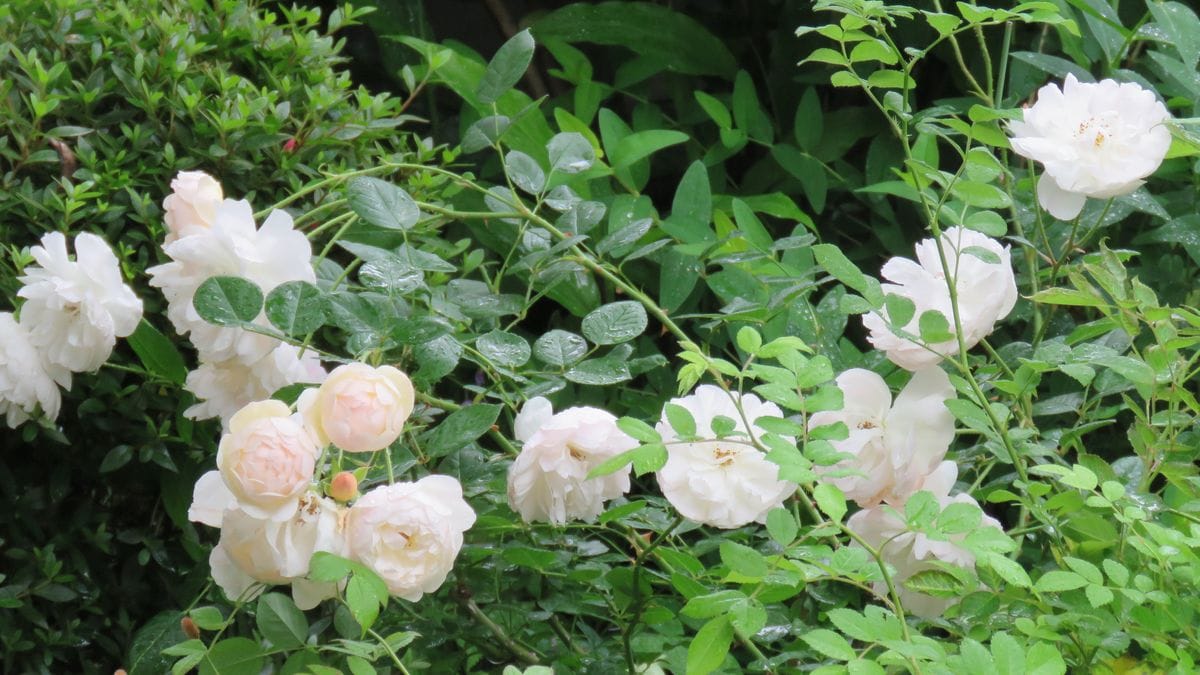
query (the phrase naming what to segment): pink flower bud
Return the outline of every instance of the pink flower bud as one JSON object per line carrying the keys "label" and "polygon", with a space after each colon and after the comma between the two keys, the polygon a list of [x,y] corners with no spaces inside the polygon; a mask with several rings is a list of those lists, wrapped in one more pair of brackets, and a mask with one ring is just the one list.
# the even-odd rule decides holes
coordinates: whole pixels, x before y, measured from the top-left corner
{"label": "pink flower bud", "polygon": [[334,476],[330,484],[328,494],[337,501],[344,502],[348,501],[354,497],[357,493],[357,487],[358,481],[352,473],[347,471],[343,471]]}

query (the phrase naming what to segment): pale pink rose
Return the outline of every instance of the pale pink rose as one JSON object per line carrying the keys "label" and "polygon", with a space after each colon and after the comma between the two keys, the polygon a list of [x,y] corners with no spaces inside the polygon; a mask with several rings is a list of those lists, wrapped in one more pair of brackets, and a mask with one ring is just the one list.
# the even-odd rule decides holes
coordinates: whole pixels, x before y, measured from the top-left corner
{"label": "pale pink rose", "polygon": [[310,559],[315,552],[322,551],[342,556],[346,553],[342,517],[344,511],[332,500],[307,493],[294,500],[293,516],[281,521],[254,517],[241,508],[230,508],[222,515],[221,538],[210,559],[213,577],[231,599],[242,596],[254,582],[265,584],[291,584],[295,601],[302,610],[312,608],[322,600],[336,595],[336,584],[314,582],[303,578],[308,574]]}
{"label": "pale pink rose", "polygon": [[[752,442],[766,433],[756,422],[766,417],[781,418],[783,413],[775,403],[763,401],[754,394],[729,394],[717,386],[705,384],[698,386],[693,394],[670,401],[690,411],[700,440],[680,443],[679,436],[664,413],[656,428],[667,445],[668,460],[656,474],[662,493],[681,515],[700,523],[724,529],[741,527],[752,522],[765,522],[768,512],[781,505],[798,488],[795,483],[779,479],[779,467],[770,461]],[[728,437],[718,439],[712,429],[713,421],[719,415],[734,422],[734,430]]]}
{"label": "pale pink rose", "polygon": [[322,444],[332,443],[341,449],[350,452],[373,452],[387,447],[399,437],[414,405],[414,390],[408,376],[392,366],[373,367],[360,363],[352,363],[340,366],[333,370],[318,389],[306,391],[297,404],[306,422]]}
{"label": "pale pink rose", "polygon": [[[866,543],[880,551],[882,558],[896,570],[892,579],[898,590],[902,605],[906,612],[925,618],[936,618],[956,601],[952,598],[939,598],[909,589],[903,585],[904,581],[921,571],[935,568],[935,561],[974,570],[975,556],[960,544],[967,534],[952,534],[947,540],[935,539],[923,533],[909,530],[903,518],[891,508],[882,505],[858,511],[847,520],[847,527],[861,537]],[[952,503],[978,504],[969,494],[948,495],[957,478],[957,467],[952,461],[944,461],[917,487],[932,493],[943,510]],[[978,527],[990,527],[1003,530],[999,521],[984,514]],[[879,596],[887,596],[887,585],[881,581],[874,584],[873,589]]]}
{"label": "pale pink rose", "polygon": [[884,501],[899,508],[944,458],[954,437],[954,418],[944,402],[954,397],[954,389],[947,375],[939,367],[933,366],[917,371],[893,402],[889,387],[879,375],[864,369],[847,370],[838,376],[836,383],[843,393],[844,404],[841,410],[816,412],[809,418],[809,428],[815,428],[841,422],[848,428],[848,438],[830,442],[837,451],[853,456],[832,466],[819,469],[822,479],[838,487],[846,496],[867,509]]}
{"label": "pale pink rose", "polygon": [[391,594],[415,602],[424,594],[436,591],[445,580],[463,543],[463,533],[473,525],[477,515],[463,498],[461,484],[450,476],[432,475],[413,483],[399,483],[377,487],[363,496],[350,508],[347,520],[347,539],[350,555],[376,572],[386,583]]}
{"label": "pale pink rose", "polygon": [[573,407],[554,414],[549,402],[540,396],[527,402],[515,421],[518,440],[524,440],[524,446],[508,473],[508,496],[510,506],[527,522],[543,521],[562,525],[572,519],[592,520],[602,512],[606,501],[624,494],[630,489],[629,466],[608,475],[589,479],[587,473],[608,459],[638,446],[637,441],[618,429],[616,417],[606,411],[590,407]]}
{"label": "pale pink rose", "polygon": [[[146,269],[151,285],[160,289],[168,302],[167,315],[179,334],[189,334],[202,362],[215,362],[236,359],[248,364],[257,361],[281,343],[275,338],[236,327],[226,327],[210,324],[200,317],[194,306],[194,295],[199,286],[211,276],[238,276],[253,282],[266,294],[281,284],[291,281],[315,282],[315,272],[311,264],[311,245],[304,233],[295,230],[291,216],[285,211],[277,210],[270,213],[260,227],[256,227],[252,207],[247,200],[227,200],[219,203],[211,228],[199,230],[163,246],[163,250],[171,262]],[[254,322],[265,328],[271,327],[265,315],[262,311]]]}
{"label": "pale pink rose", "polygon": [[[996,323],[1012,311],[1019,297],[1009,247],[981,233],[953,226],[942,233],[941,242],[952,282],[955,286],[963,343],[968,350],[993,331]],[[928,311],[937,311],[946,318],[951,336],[956,332],[949,282],[934,238],[928,238],[915,245],[916,261],[898,256],[887,261],[880,272],[890,283],[881,284],[883,292],[905,298],[913,303],[915,310],[905,325],[896,327],[913,336],[920,337],[920,316]],[[933,344],[913,340],[894,331],[888,309],[863,314],[862,323],[869,332],[868,341],[877,349],[886,353],[888,359],[905,370],[914,371],[938,364],[942,359],[958,354],[960,345],[956,337]]]}
{"label": "pale pink rose", "polygon": [[179,238],[210,228],[216,216],[217,207],[223,201],[223,192],[220,183],[204,171],[181,171],[171,182],[172,193],[163,200],[164,218],[167,229],[165,243],[169,244]]}
{"label": "pale pink rose", "polygon": [[292,416],[288,407],[280,401],[268,400],[248,404],[230,420],[229,430],[220,441],[217,458],[217,466],[225,483],[242,508],[252,517],[279,520],[290,518],[297,509],[297,497],[308,488],[312,480],[319,450],[310,433]]}

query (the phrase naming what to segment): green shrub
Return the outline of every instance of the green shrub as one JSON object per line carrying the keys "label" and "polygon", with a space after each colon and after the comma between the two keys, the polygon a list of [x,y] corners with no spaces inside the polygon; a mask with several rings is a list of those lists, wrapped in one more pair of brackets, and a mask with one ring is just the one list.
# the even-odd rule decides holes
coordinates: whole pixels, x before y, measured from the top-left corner
{"label": "green shrub", "polygon": [[[293,8],[268,11],[243,2],[125,1],[98,3],[22,0],[0,6],[0,182],[0,238],[13,254],[0,261],[0,308],[15,307],[16,270],[29,261],[19,252],[49,231],[94,231],[113,243],[152,318],[162,300],[140,272],[159,260],[163,231],[161,202],[176,171],[198,168],[222,175],[230,195],[268,206],[333,172],[410,152],[429,161],[434,157],[401,128],[408,120],[400,100],[357,88],[344,70],[343,43],[331,33],[356,21],[363,11],[346,7],[323,21],[317,9]],[[7,672],[108,672],[124,661],[133,631],[162,608],[188,605],[204,585],[204,552],[184,514],[199,460],[213,452],[212,422],[196,425],[181,417],[188,396],[167,379],[142,380],[140,362],[123,346],[108,369],[77,377],[56,426],[27,425],[17,433],[5,429],[0,456],[2,579],[0,583],[0,670]],[[295,204],[312,207],[327,195],[315,188]],[[160,330],[171,334],[169,325],[153,317]]]}

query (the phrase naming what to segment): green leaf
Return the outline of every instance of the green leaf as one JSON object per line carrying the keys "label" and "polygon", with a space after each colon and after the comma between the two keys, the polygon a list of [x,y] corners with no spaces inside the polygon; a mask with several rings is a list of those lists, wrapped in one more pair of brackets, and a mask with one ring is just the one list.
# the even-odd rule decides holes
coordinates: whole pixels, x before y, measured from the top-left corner
{"label": "green leaf", "polygon": [[1090,584],[1085,589],[1086,597],[1093,608],[1098,608],[1111,602],[1114,598],[1114,593],[1108,588],[1102,585]]}
{"label": "green leaf", "polygon": [[1029,588],[1032,584],[1030,577],[1024,568],[1018,563],[998,553],[989,552],[982,557],[982,562],[993,570],[1005,581],[1014,586],[1022,588]]}
{"label": "green leaf", "polygon": [[1031,300],[1037,303],[1054,305],[1077,306],[1106,307],[1108,303],[1101,297],[1080,290],[1068,288],[1050,288],[1039,291],[1031,296]]}
{"label": "green leaf", "polygon": [[176,385],[182,385],[186,379],[187,369],[184,359],[175,346],[173,342],[143,318],[133,333],[125,338],[145,368],[150,372]]}
{"label": "green leaf", "polygon": [[424,449],[429,456],[438,457],[460,450],[487,432],[497,420],[502,406],[496,404],[476,403],[462,408],[445,417],[424,439]]}
{"label": "green leaf", "polygon": [[262,309],[264,295],[257,285],[243,278],[231,276],[214,276],[204,281],[197,289],[193,298],[193,304],[200,317],[209,323],[220,326],[236,326],[254,321]]}
{"label": "green leaf", "polygon": [[555,135],[548,143],[547,148],[552,170],[565,174],[575,174],[586,170],[592,166],[596,159],[595,150],[591,142],[580,133],[576,132],[563,132]]}
{"label": "green leaf", "polygon": [[719,550],[722,562],[732,571],[750,579],[760,579],[768,573],[768,565],[762,554],[750,547],[730,541],[725,541],[720,544]]}
{"label": "green leaf", "polygon": [[914,591],[936,597],[947,598],[961,597],[966,591],[966,587],[961,578],[947,571],[940,569],[927,569],[918,572],[907,578],[903,583],[904,587]]}
{"label": "green leaf", "polygon": [[732,129],[732,118],[728,109],[721,101],[710,95],[697,89],[693,94],[695,99],[700,106],[717,125],[721,129]]}
{"label": "green leaf", "polygon": [[750,138],[765,144],[771,144],[774,139],[774,131],[771,117],[764,111],[757,96],[754,80],[745,70],[741,70],[736,75],[732,103],[734,120],[738,129],[745,131]]}
{"label": "green leaf", "polygon": [[1115,372],[1122,377],[1134,384],[1152,386],[1155,381],[1155,374],[1153,369],[1146,363],[1135,358],[1117,355],[1110,355],[1097,358],[1091,360],[1092,363],[1104,366]]}
{"label": "green leaf", "polygon": [[650,67],[691,75],[713,75],[729,79],[736,69],[736,60],[723,41],[712,34],[698,21],[680,12],[648,2],[606,2],[602,3],[573,3],[543,16],[533,24],[533,30],[540,41],[557,40],[570,43],[583,42],[624,47],[641,56]]}
{"label": "green leaf", "polygon": [[275,647],[281,649],[294,649],[303,646],[307,639],[309,627],[306,617],[289,596],[276,593],[267,593],[260,596],[257,603],[256,621],[259,632]]}
{"label": "green leaf", "polygon": [[308,578],[314,581],[331,582],[337,582],[343,580],[354,568],[355,563],[339,556],[323,551],[317,551],[311,556],[309,568]]}
{"label": "green leaf", "polygon": [[557,329],[553,329],[537,339],[533,346],[533,355],[542,361],[553,366],[566,367],[575,363],[584,357],[587,351],[587,341],[582,337],[573,333]]}
{"label": "green leaf", "polygon": [[878,283],[868,279],[842,252],[839,248],[831,244],[816,244],[810,249],[817,261],[829,274],[842,283],[863,295],[867,300],[875,306],[882,304],[884,300]]}
{"label": "green leaf", "polygon": [[622,138],[613,149],[609,157],[612,167],[616,169],[628,167],[640,160],[664,148],[686,142],[690,137],[686,134],[678,131],[668,130],[648,130],[629,134]]}
{"label": "green leaf", "polygon": [[503,94],[515,86],[522,77],[530,64],[535,48],[535,42],[530,31],[526,29],[516,34],[505,42],[499,49],[488,64],[483,77],[475,92],[479,102],[486,105],[496,102]]}
{"label": "green leaf", "polygon": [[997,254],[989,249],[979,246],[969,246],[962,249],[962,253],[972,256],[986,263],[993,264],[1000,264],[1001,260]]}
{"label": "green leaf", "polygon": [[617,427],[634,439],[642,443],[651,444],[659,444],[662,440],[657,430],[648,424],[636,418],[630,417],[622,417],[617,420]]}
{"label": "green leaf", "polygon": [[584,336],[592,342],[599,345],[613,345],[628,341],[642,334],[647,328],[648,318],[644,307],[637,301],[620,301],[600,306],[584,317],[581,325]]}
{"label": "green leaf", "polygon": [[685,244],[715,241],[716,236],[711,226],[712,218],[712,195],[707,169],[701,161],[697,160],[690,165],[681,180],[674,195],[670,217],[660,224],[663,230]]}
{"label": "green leaf", "polygon": [[199,665],[200,675],[258,675],[262,669],[265,662],[265,657],[260,646],[252,640],[240,637],[224,639],[214,644]]}
{"label": "green leaf", "polygon": [[801,98],[794,117],[793,132],[796,143],[800,148],[810,152],[816,148],[822,137],[824,127],[821,107],[817,91],[815,87],[808,87]]}
{"label": "green leaf", "polygon": [[828,178],[824,167],[821,162],[814,157],[805,154],[794,147],[785,143],[780,143],[772,146],[771,151],[772,156],[781,167],[800,182],[806,197],[812,206],[814,211],[818,213],[822,212],[824,208],[828,186]]}
{"label": "green leaf", "polygon": [[603,255],[634,243],[648,232],[653,225],[653,220],[648,217],[631,222],[618,230],[612,232],[597,243],[595,249],[598,254]]}
{"label": "green leaf", "polygon": [[531,356],[531,350],[527,341],[520,336],[497,329],[483,335],[476,340],[475,347],[482,355],[494,364],[511,368],[521,366],[528,362]]}
{"label": "green leaf", "polygon": [[907,326],[915,314],[915,305],[912,300],[900,295],[894,294],[887,294],[884,299],[884,303],[888,319],[895,325],[901,327]]}
{"label": "green leaf", "polygon": [[755,635],[765,626],[768,617],[766,609],[758,598],[747,598],[734,603],[729,612],[729,616],[734,627],[744,635]]}
{"label": "green leaf", "polygon": [[180,624],[183,614],[173,609],[157,614],[144,624],[134,635],[129,649],[127,670],[130,675],[159,675],[170,670],[172,659],[162,654],[163,650],[186,639]]}
{"label": "green leaf", "polygon": [[346,662],[351,674],[352,675],[376,675],[377,671],[366,659],[358,656],[348,655],[346,658]]}
{"label": "green leaf", "polygon": [[289,281],[278,286],[268,293],[265,303],[265,313],[270,323],[288,336],[303,336],[318,330],[326,321],[325,296],[314,284],[302,281]]}
{"label": "green leaf", "polygon": [[920,315],[918,319],[919,333],[921,340],[928,344],[934,344],[952,340],[956,337],[951,330],[947,317],[938,310],[927,310]]}
{"label": "green leaf", "polygon": [[632,377],[626,360],[607,357],[582,361],[563,374],[567,380],[579,384],[599,386],[616,384],[628,380]]}
{"label": "green leaf", "polygon": [[514,185],[529,194],[534,195],[539,195],[545,186],[546,177],[544,172],[535,159],[527,154],[513,149],[505,155],[505,172]]}
{"label": "green leaf", "polygon": [[1031,647],[1026,655],[1027,675],[1063,675],[1068,670],[1058,647],[1044,642],[1038,642]]}
{"label": "green leaf", "polygon": [[838,487],[828,483],[818,483],[813,490],[813,495],[819,508],[835,522],[840,522],[847,511],[847,507],[844,495]]}
{"label": "green leaf", "polygon": [[99,473],[108,473],[119,469],[128,463],[133,458],[133,448],[127,444],[120,444],[110,449],[101,462],[99,468]]}
{"label": "green leaf", "polygon": [[686,672],[690,675],[706,675],[717,669],[721,665],[729,651],[733,636],[733,628],[727,616],[718,616],[712,619],[701,628],[688,646],[686,664]]}
{"label": "green leaf", "polygon": [[816,629],[806,633],[801,637],[811,648],[827,657],[842,661],[849,661],[856,658],[856,653],[847,640],[837,633],[826,629]]}
{"label": "green leaf", "polygon": [[978,506],[973,503],[950,503],[939,515],[936,522],[938,530],[946,534],[962,534],[973,530],[980,525],[982,518],[982,512]]}
{"label": "green leaf", "polygon": [[873,642],[880,641],[885,638],[878,629],[877,622],[852,609],[844,608],[836,608],[828,611],[827,615],[830,621],[840,631],[850,638],[866,642]]}
{"label": "green leaf", "polygon": [[667,403],[664,407],[664,412],[671,428],[675,431],[676,435],[682,438],[691,438],[696,436],[697,430],[696,423],[690,411],[682,406],[672,403]]}
{"label": "green leaf", "polygon": [[966,217],[963,223],[967,228],[978,231],[992,237],[997,238],[1002,237],[1007,233],[1008,229],[1007,221],[997,213],[993,211],[978,211]]}
{"label": "green leaf", "polygon": [[1053,570],[1040,577],[1034,586],[1034,590],[1038,592],[1063,592],[1081,588],[1088,583],[1082,576],[1074,572],[1059,570]]}
{"label": "green leaf", "polygon": [[454,370],[460,360],[464,347],[451,335],[442,335],[431,340],[413,345],[413,355],[419,366],[417,372],[413,374],[415,379],[425,383],[435,382]]}
{"label": "green leaf", "polygon": [[1192,9],[1178,2],[1155,2],[1147,2],[1147,7],[1154,16],[1154,24],[1164,32],[1167,38],[1166,43],[1172,46],[1179,54],[1185,66],[1191,70],[1195,69],[1200,58],[1200,20]]}
{"label": "green leaf", "polygon": [[344,597],[352,615],[364,632],[371,627],[378,616],[380,608],[380,602],[368,581],[356,574],[351,577],[345,589]]}
{"label": "green leaf", "polygon": [[371,225],[392,230],[408,230],[420,220],[419,207],[408,193],[396,185],[376,178],[359,176],[350,180],[346,188],[347,198],[350,207],[358,216]]}
{"label": "green leaf", "polygon": [[469,127],[463,136],[461,144],[463,151],[469,154],[492,146],[501,138],[511,125],[511,121],[509,117],[502,115],[494,115],[481,118]]}
{"label": "green leaf", "polygon": [[229,622],[218,608],[210,606],[202,606],[189,611],[189,616],[200,630],[209,630],[214,631],[222,628]]}
{"label": "green leaf", "polygon": [[768,514],[766,525],[768,533],[773,540],[781,546],[786,547],[795,540],[799,532],[799,526],[791,512],[782,507],[773,509]]}

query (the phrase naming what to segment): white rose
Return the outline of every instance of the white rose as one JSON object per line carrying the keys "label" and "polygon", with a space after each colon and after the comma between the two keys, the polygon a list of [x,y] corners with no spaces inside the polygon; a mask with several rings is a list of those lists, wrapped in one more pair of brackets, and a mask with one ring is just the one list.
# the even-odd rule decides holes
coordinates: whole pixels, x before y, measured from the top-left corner
{"label": "white rose", "polygon": [[310,433],[293,417],[287,405],[279,401],[270,400],[250,403],[231,418],[228,432],[222,436],[218,447],[217,466],[226,485],[249,516],[279,521],[292,517],[297,507],[297,497],[307,490],[313,477],[316,458],[321,453]]}
{"label": "white rose", "polygon": [[1010,123],[1012,149],[1018,154],[1041,163],[1044,171],[1037,184],[1038,199],[1042,207],[1061,220],[1071,220],[1080,213],[1088,197],[1105,199],[1130,193],[1135,190],[1160,166],[1171,144],[1171,134],[1165,123],[1172,118],[1166,107],[1149,91],[1134,83],[1118,83],[1110,79],[1095,83],[1080,83],[1069,73],[1061,89],[1052,83],[1039,89],[1035,104],[1023,110],[1023,120]]}
{"label": "white rose", "polygon": [[[1010,256],[1010,248],[980,233],[955,226],[943,231],[942,242],[947,262],[955,282],[964,342],[968,350],[993,331],[996,322],[1009,314],[1015,305],[1018,294]],[[936,310],[943,314],[953,335],[955,328],[948,285],[934,239],[925,239],[915,246],[917,261],[899,257],[892,258],[882,267],[882,276],[893,283],[882,284],[883,293],[901,296],[913,302],[916,310],[910,320],[900,328],[914,336],[919,336],[919,318],[925,311]],[[887,325],[885,308],[881,315],[874,312],[863,315],[863,324],[870,332],[869,341],[895,364],[911,372],[934,365],[959,351],[958,340],[952,339],[933,344],[923,345],[896,334]],[[999,262],[988,262],[969,249],[983,249],[996,257]]]}
{"label": "white rose", "polygon": [[[925,618],[933,618],[943,613],[956,600],[935,597],[905,588],[902,582],[921,571],[934,568],[933,562],[947,563],[974,570],[975,559],[972,553],[958,544],[967,536],[963,534],[951,535],[948,541],[933,539],[922,533],[909,531],[903,518],[888,507],[878,506],[857,512],[847,520],[847,527],[861,537],[866,543],[880,551],[882,556],[895,570],[892,579],[899,593],[901,602],[906,612]],[[949,493],[957,477],[957,467],[952,461],[941,462],[918,489],[932,491],[942,509],[953,503],[979,504],[969,495],[961,493],[950,498]],[[979,527],[992,527],[1002,530],[1000,522],[984,514]],[[886,597],[888,592],[886,584],[882,581],[874,583],[874,590],[878,595]]]}
{"label": "white rose", "polygon": [[298,408],[309,426],[323,445],[330,443],[347,452],[373,452],[388,447],[401,435],[405,422],[413,411],[415,396],[414,389],[407,375],[392,366],[372,367],[362,363],[352,363],[340,366],[332,371],[318,389],[305,391],[298,403]]}
{"label": "white rose", "polygon": [[376,487],[362,497],[350,508],[347,520],[347,540],[351,556],[368,566],[384,580],[393,595],[415,602],[424,594],[436,591],[445,580],[463,543],[463,533],[474,524],[475,513],[462,497],[462,489],[457,480],[449,476],[431,475],[413,483],[399,483]]}
{"label": "white rose", "polygon": [[[667,444],[668,460],[657,474],[662,493],[683,516],[700,523],[727,529],[740,527],[752,522],[765,522],[766,514],[796,491],[796,484],[778,479],[778,466],[770,461],[754,446],[745,419],[750,421],[755,439],[765,433],[755,422],[762,417],[782,417],[782,412],[775,404],[763,401],[753,394],[731,395],[714,385],[700,385],[692,395],[670,401],[689,410],[695,422],[697,437],[712,439],[678,444],[679,436],[667,419],[665,412],[656,429]],[[727,417],[735,423],[735,431],[726,438],[717,440],[711,422],[718,416]],[[740,403],[740,414],[735,399]]]}
{"label": "white rose", "polygon": [[[163,249],[172,262],[149,268],[150,284],[161,289],[168,302],[168,316],[179,334],[189,334],[203,361],[224,361],[236,358],[246,363],[256,362],[281,343],[276,339],[234,327],[215,326],[203,320],[192,305],[196,289],[211,276],[238,276],[254,282],[265,294],[284,282],[293,281],[315,282],[315,273],[311,266],[311,245],[303,233],[294,230],[291,217],[285,211],[272,211],[260,228],[256,229],[251,206],[247,201],[226,200],[218,206],[211,228],[196,231],[165,245]],[[267,326],[265,315],[260,313],[256,323]]]}
{"label": "white rose", "polygon": [[142,316],[142,302],[123,281],[118,260],[104,239],[89,233],[79,233],[74,240],[76,260],[70,260],[64,235],[53,231],[42,238],[41,245],[32,247],[30,252],[39,265],[26,268],[18,295],[26,299],[21,311],[21,323],[29,333],[31,342],[42,352],[48,362],[75,372],[93,371],[100,367],[110,355],[118,337],[126,337],[134,331]]}
{"label": "white rose", "polygon": [[322,551],[345,556],[345,540],[341,519],[342,513],[335,501],[307,493],[294,501],[293,510],[294,516],[282,521],[254,517],[241,508],[231,508],[223,514],[220,541],[210,557],[213,577],[231,599],[241,597],[253,583],[272,584],[292,584],[294,600],[301,609],[311,609],[322,600],[336,595],[336,584],[312,582],[303,578],[308,574],[310,559],[315,552]]}
{"label": "white rose", "polygon": [[0,415],[4,415],[9,427],[14,428],[31,418],[40,408],[42,415],[51,420],[57,417],[61,403],[60,386],[69,390],[71,383],[71,373],[64,368],[44,362],[42,356],[31,342],[29,334],[13,317],[11,313],[3,312],[0,316]]}
{"label": "white rose", "polygon": [[[838,376],[836,383],[843,393],[843,410],[815,412],[809,419],[810,429],[842,421],[850,431],[847,440],[830,441],[836,450],[854,456],[820,471],[824,480],[838,487],[847,497],[868,508],[884,502],[900,507],[943,459],[954,437],[954,418],[945,405],[946,400],[954,397],[954,389],[945,373],[936,366],[916,371],[893,403],[889,388],[880,376],[868,370],[851,369]],[[854,471],[863,474],[831,477],[829,473]]]}
{"label": "white rose", "polygon": [[588,479],[588,472],[608,459],[638,446],[638,442],[620,430],[612,413],[590,407],[573,407],[554,414],[550,402],[540,396],[525,403],[515,422],[518,440],[524,441],[523,448],[508,472],[508,496],[510,507],[527,522],[543,521],[561,525],[572,519],[593,520],[604,510],[604,502],[624,494],[630,489],[629,466],[606,476]]}
{"label": "white rose", "polygon": [[197,481],[193,490],[193,499],[188,511],[188,519],[192,522],[199,522],[213,527],[220,528],[226,511],[237,506],[236,498],[227,486],[219,471],[213,470],[205,473]]}
{"label": "white rose", "polygon": [[299,348],[285,343],[281,343],[262,358],[249,364],[237,359],[218,361],[202,361],[197,369],[188,373],[184,386],[199,401],[185,410],[185,416],[194,419],[220,418],[226,427],[234,414],[248,403],[268,398],[281,388],[299,383],[317,383],[325,378],[326,374],[314,352],[308,350],[301,357]]}
{"label": "white rose", "polygon": [[163,200],[164,218],[167,230],[164,242],[168,244],[179,238],[210,228],[215,219],[218,205],[223,201],[223,192],[220,183],[204,171],[181,171],[171,182],[172,193]]}

